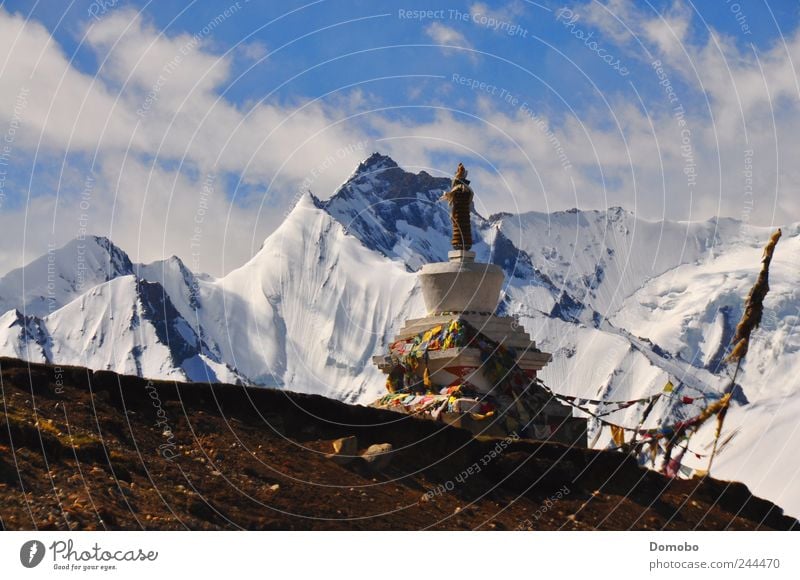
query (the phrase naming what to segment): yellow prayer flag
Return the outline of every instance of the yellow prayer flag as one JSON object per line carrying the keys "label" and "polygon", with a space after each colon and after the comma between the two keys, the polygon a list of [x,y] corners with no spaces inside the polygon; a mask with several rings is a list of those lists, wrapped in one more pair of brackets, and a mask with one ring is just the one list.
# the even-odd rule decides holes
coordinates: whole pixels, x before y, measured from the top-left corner
{"label": "yellow prayer flag", "polygon": [[622,427],[615,425],[610,425],[612,439],[617,447],[623,446],[625,442],[624,430]]}

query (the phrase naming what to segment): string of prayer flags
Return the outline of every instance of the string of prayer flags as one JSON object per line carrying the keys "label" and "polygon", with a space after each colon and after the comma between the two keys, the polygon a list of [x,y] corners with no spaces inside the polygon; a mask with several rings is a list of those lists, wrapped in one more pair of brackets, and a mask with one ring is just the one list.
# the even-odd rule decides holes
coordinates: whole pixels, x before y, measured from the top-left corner
{"label": "string of prayer flags", "polygon": [[459,319],[455,319],[447,323],[437,325],[411,338],[398,340],[391,344],[389,349],[394,362],[394,368],[388,373],[386,387],[389,392],[398,392],[409,389],[420,383],[417,370],[422,366],[422,387],[429,392],[433,387],[428,366],[428,352],[464,346],[468,343],[478,334],[470,325]]}
{"label": "string of prayer flags", "polygon": [[730,400],[730,395],[736,383],[736,378],[741,367],[742,361],[749,349],[749,342],[752,331],[759,327],[762,319],[764,308],[764,301],[769,290],[769,270],[775,248],[782,235],[782,231],[779,227],[773,233],[764,248],[761,261],[762,265],[756,280],[746,299],[743,314],[737,326],[732,342],[734,346],[731,352],[725,360],[730,363],[736,362],[736,366],[730,383],[724,395],[720,400],[721,406],[717,415],[717,422],[713,444],[707,469],[710,472],[714,457],[717,451],[719,441]]}
{"label": "string of prayer flags", "polygon": [[659,396],[654,396],[644,410],[641,416],[633,435],[632,444],[635,444],[637,435],[638,435],[649,415],[658,400]]}
{"label": "string of prayer flags", "polygon": [[769,290],[769,271],[770,265],[776,245],[782,234],[779,227],[772,235],[764,248],[762,258],[762,266],[755,283],[751,289],[745,302],[744,312],[736,328],[734,336],[731,341],[734,346],[731,352],[726,359],[727,362],[737,362],[737,371],[738,365],[747,353],[749,346],[749,342],[752,331],[759,327],[763,314],[763,302]]}
{"label": "string of prayer flags", "polygon": [[579,406],[590,404],[593,405],[617,405],[621,408],[626,408],[639,403],[648,402],[653,399],[661,396],[661,392],[644,398],[622,401],[598,399],[591,399],[568,395],[553,395],[563,400],[572,402]]}
{"label": "string of prayer flags", "polygon": [[722,430],[723,425],[728,409],[729,409],[730,393],[726,393],[726,395],[721,399],[722,405],[717,414],[717,421],[715,431],[713,447],[709,458],[708,471],[710,471],[712,463],[718,447],[718,443]]}

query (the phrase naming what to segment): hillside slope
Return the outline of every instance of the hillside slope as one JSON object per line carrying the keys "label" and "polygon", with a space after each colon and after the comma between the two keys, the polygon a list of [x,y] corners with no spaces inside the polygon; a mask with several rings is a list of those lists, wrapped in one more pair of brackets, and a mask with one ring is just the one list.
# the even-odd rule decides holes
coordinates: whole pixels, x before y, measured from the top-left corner
{"label": "hillside slope", "polygon": [[[3,403],[0,433],[0,529],[395,529],[572,530],[617,529],[724,530],[798,529],[798,521],[784,516],[779,508],[750,494],[745,485],[712,480],[670,480],[638,467],[632,459],[621,454],[573,448],[545,442],[475,439],[466,431],[371,408],[353,406],[319,396],[240,386],[159,382],[76,367],[55,367],[0,357],[0,383]],[[375,468],[359,458],[344,467],[325,457],[337,437],[357,436],[359,453],[370,445],[388,443],[393,446],[388,466]]]}

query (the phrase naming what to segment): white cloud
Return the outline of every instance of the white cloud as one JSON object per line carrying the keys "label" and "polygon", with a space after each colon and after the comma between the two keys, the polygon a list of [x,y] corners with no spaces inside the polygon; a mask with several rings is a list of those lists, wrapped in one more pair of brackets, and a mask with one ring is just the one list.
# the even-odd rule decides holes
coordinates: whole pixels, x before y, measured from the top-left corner
{"label": "white cloud", "polygon": [[[28,103],[22,121],[25,130],[19,132],[16,146],[35,147],[41,142],[44,147],[94,149],[105,135],[117,136],[131,133],[129,128],[135,125],[136,119],[131,111],[117,105],[115,96],[91,77],[76,71],[45,28],[35,21],[23,19],[20,15],[10,15],[0,7],[0,54],[5,55],[0,74],[2,78],[0,85],[0,120],[8,123],[15,100],[21,91],[26,90]],[[127,144],[128,138],[111,144],[117,146]]]}
{"label": "white cloud", "polygon": [[662,12],[658,12],[653,8],[645,8],[644,4],[639,5],[623,0],[607,0],[603,2],[592,2],[571,7],[575,13],[588,24],[596,27],[608,38],[613,39],[616,44],[621,46],[628,45],[632,48],[632,55],[647,59],[647,54],[642,51],[642,45],[653,49],[662,55],[669,54],[675,56],[680,55],[688,42],[690,27],[692,20],[692,12],[688,5],[680,1],[675,1]]}
{"label": "white cloud", "polygon": [[669,10],[658,16],[644,21],[643,26],[647,40],[656,45],[661,54],[679,54],[687,41],[691,19],[691,12],[689,8],[681,3],[677,2]]}
{"label": "white cloud", "polygon": [[237,51],[241,56],[250,61],[258,61],[264,58],[268,54],[269,50],[267,46],[263,43],[258,41],[253,41],[251,42],[239,43],[236,48]]}
{"label": "white cloud", "polygon": [[438,22],[433,22],[425,28],[426,34],[434,41],[444,45],[464,47],[470,47],[470,44],[462,33],[453,28]]}
{"label": "white cloud", "polygon": [[[473,46],[461,32],[452,27],[443,24],[439,22],[434,22],[425,27],[425,34],[436,43],[442,46],[445,54],[454,55],[465,55],[475,63],[477,55],[473,50]],[[468,50],[459,50],[462,48]]]}
{"label": "white cloud", "polygon": [[475,2],[470,5],[469,12],[473,22],[475,18],[486,17],[492,19],[497,22],[504,22],[511,23],[525,12],[525,8],[520,1],[516,0],[505,4],[490,6],[486,3],[482,2]]}
{"label": "white cloud", "polygon": [[[230,74],[231,56],[211,53],[202,38],[185,34],[169,36],[148,25],[135,11],[119,9],[92,23],[87,32],[87,45],[97,52],[101,66],[94,78],[75,69],[42,25],[9,14],[0,7],[0,49],[6,56],[0,86],[0,127],[8,125],[18,93],[24,89],[27,101],[14,145],[16,155],[32,155],[38,148],[41,162],[80,155],[97,158],[98,181],[92,207],[92,233],[107,234],[113,229],[113,239],[125,248],[138,247],[141,260],[153,259],[176,252],[185,257],[185,242],[193,232],[190,220],[205,176],[209,172],[239,176],[246,185],[256,184],[268,203],[283,208],[314,168],[333,155],[337,162],[313,179],[313,190],[325,196],[346,178],[363,153],[364,133],[339,120],[364,99],[356,92],[332,105],[308,100],[282,104],[268,99],[242,108],[219,96]],[[262,237],[278,224],[283,212],[267,211],[257,223],[252,205],[262,201],[239,191],[232,218],[251,225],[248,236]],[[253,244],[241,240],[246,226],[226,231],[221,220],[205,228],[210,247],[222,247],[218,232],[234,238],[227,243],[238,261],[227,260],[225,270],[242,262]],[[45,236],[28,236],[23,254],[20,236],[5,244],[4,271],[47,249]],[[54,205],[41,199],[27,208],[29,217],[51,224]],[[227,181],[218,184],[219,218],[225,217],[230,206],[226,197],[233,194]],[[222,256],[207,259],[202,267],[215,274],[223,273]],[[181,204],[164,222],[163,204],[173,195]],[[68,222],[70,198],[62,192],[57,213]],[[66,225],[54,235],[59,243],[75,236],[75,227]],[[19,216],[5,209],[0,220],[19,225]],[[338,152],[361,142],[361,153],[342,155]],[[122,208],[134,208],[120,220]]]}

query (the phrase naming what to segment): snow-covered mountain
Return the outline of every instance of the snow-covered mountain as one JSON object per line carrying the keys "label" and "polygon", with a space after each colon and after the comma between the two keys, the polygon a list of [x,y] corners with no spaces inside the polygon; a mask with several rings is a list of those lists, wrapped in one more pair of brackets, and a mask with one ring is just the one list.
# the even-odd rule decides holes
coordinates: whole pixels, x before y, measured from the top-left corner
{"label": "snow-covered mountain", "polygon": [[48,253],[23,267],[11,271],[0,279],[0,312],[16,309],[28,315],[41,316],[51,313],[98,285],[118,277],[133,274],[133,265],[127,254],[105,237],[89,236],[83,239],[75,239],[63,247],[50,249]]}
{"label": "snow-covered mountain", "polygon": [[[105,237],[76,240],[0,278],[0,354],[36,361],[79,365],[157,378],[248,383],[323,394],[352,402],[367,402],[383,392],[383,378],[369,360],[382,350],[405,319],[425,314],[414,272],[427,262],[446,260],[450,236],[448,209],[439,199],[450,179],[406,172],[389,158],[375,153],[325,202],[307,193],[249,262],[219,279],[192,272],[176,257],[149,264],[135,264]],[[603,211],[473,215],[474,248],[480,260],[496,263],[507,273],[500,311],[517,317],[543,350],[555,353],[541,377],[558,393],[613,400],[640,398],[660,391],[669,379],[678,387],[674,398],[662,400],[649,419],[649,426],[695,414],[700,407],[670,401],[723,388],[720,362],[742,310],[743,301],[759,270],[761,250],[771,231],[727,219],[688,223],[644,220],[618,207]],[[800,496],[796,482],[800,461],[792,449],[800,443],[793,412],[800,409],[799,274],[800,224],[787,225],[775,255],[764,323],[754,336],[727,425],[737,434],[715,462],[715,476],[746,481],[757,492],[800,516]],[[632,407],[612,415],[611,420],[635,426],[641,409]],[[692,444],[700,454],[712,435],[706,429]]]}

